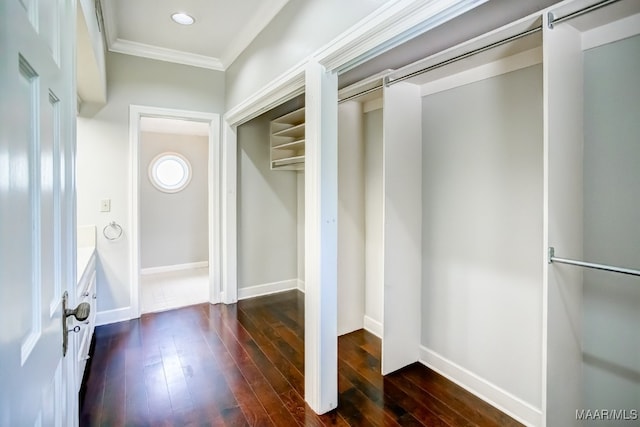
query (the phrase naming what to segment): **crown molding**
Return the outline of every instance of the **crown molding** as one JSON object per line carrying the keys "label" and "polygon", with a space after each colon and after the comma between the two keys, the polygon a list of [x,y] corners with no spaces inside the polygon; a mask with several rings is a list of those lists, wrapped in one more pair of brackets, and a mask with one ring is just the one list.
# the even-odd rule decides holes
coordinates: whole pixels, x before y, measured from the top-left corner
{"label": "crown molding", "polygon": [[102,10],[103,18],[103,22],[105,29],[105,37],[108,49],[110,50],[113,43],[115,43],[117,39],[117,29],[115,25],[116,20],[115,13],[113,6],[113,2],[110,0],[100,0],[100,6]]}
{"label": "crown molding", "polygon": [[109,0],[101,0],[105,30],[105,37],[109,51],[187,65],[220,71],[224,71],[228,68],[290,0],[275,0],[275,8],[264,2],[257,14],[245,25],[243,31],[239,31],[239,36],[232,41],[219,58],[179,51],[141,43],[119,38],[113,1]]}
{"label": "crown molding", "polygon": [[277,78],[240,104],[231,109],[224,115],[224,119],[227,124],[231,126],[237,126],[250,120],[292,98],[303,93],[305,89],[305,70],[308,59],[305,59]]}
{"label": "crown molding", "polygon": [[374,12],[346,31],[312,56],[327,69],[345,72],[378,55],[460,15],[488,1],[488,0],[398,0],[387,2]]}
{"label": "crown molding", "polygon": [[134,42],[122,39],[117,39],[109,47],[109,51],[120,53],[148,58],[163,61],[210,69],[220,71],[225,70],[220,60],[217,58],[196,54]]}

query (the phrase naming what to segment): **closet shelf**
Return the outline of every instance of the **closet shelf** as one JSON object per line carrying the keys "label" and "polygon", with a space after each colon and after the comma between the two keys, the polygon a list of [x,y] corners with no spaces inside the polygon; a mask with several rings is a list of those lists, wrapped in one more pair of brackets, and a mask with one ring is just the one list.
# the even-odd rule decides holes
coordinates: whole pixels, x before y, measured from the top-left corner
{"label": "closet shelf", "polygon": [[290,170],[302,170],[304,167],[304,162],[305,156],[301,155],[299,156],[290,157],[274,160],[272,160],[271,165],[271,169]]}
{"label": "closet shelf", "polygon": [[304,154],[299,156],[290,157],[274,160],[273,159],[272,164],[277,167],[278,166],[284,166],[299,163],[303,163],[305,158]]}
{"label": "closet shelf", "polygon": [[285,129],[280,131],[278,131],[272,134],[273,137],[290,137],[297,138],[305,135],[305,124],[303,123]]}
{"label": "closet shelf", "polygon": [[271,121],[270,130],[270,165],[272,170],[300,170],[304,169],[305,150],[305,108],[300,108],[275,119]]}
{"label": "closet shelf", "polygon": [[278,118],[273,120],[274,123],[279,123],[287,125],[292,125],[303,124],[305,121],[305,111],[304,107],[284,115]]}
{"label": "closet shelf", "polygon": [[272,145],[272,149],[284,149],[289,150],[296,149],[304,147],[305,141],[305,139],[299,139],[301,140],[297,140],[273,146]]}

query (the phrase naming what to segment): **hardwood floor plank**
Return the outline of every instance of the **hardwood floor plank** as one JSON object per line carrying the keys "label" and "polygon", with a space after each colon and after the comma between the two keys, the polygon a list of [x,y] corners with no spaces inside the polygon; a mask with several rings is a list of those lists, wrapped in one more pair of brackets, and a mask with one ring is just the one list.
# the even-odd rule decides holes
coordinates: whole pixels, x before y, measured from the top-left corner
{"label": "hardwood floor plank", "polygon": [[259,327],[259,319],[255,321],[251,317],[247,312],[248,310],[243,309],[238,311],[238,320],[243,326],[252,336],[257,344],[264,353],[268,359],[277,369],[290,385],[298,392],[300,396],[304,396],[304,379],[303,375],[281,352],[276,343],[263,333],[263,329]]}
{"label": "hardwood floor plank", "polygon": [[[345,410],[352,412],[356,410],[361,413],[362,419],[367,424],[375,426],[400,426],[395,417],[385,409],[384,404],[379,404],[382,402],[373,400],[373,399],[353,384],[342,372],[339,375],[339,405],[345,405]],[[343,410],[341,407],[340,411],[342,414]],[[355,409],[346,409],[352,407]]]}
{"label": "hardwood floor plank", "polygon": [[285,410],[283,403],[266,377],[264,372],[260,370],[254,362],[254,360],[247,351],[249,343],[254,343],[246,331],[237,321],[237,317],[234,306],[231,310],[222,309],[222,317],[225,321],[224,328],[220,333],[222,340],[227,347],[232,346],[237,350],[231,353],[234,358],[236,364],[240,369],[244,377],[267,412],[272,421],[276,425],[294,425],[296,422],[289,412]]}
{"label": "hardwood floor plank", "polygon": [[202,304],[165,312],[144,315],[139,319],[96,328],[92,359],[85,376],[84,397],[80,411],[80,426],[180,426],[422,426],[518,426],[516,421],[422,365],[413,364],[385,377],[380,374],[381,340],[362,329],[338,338],[338,408],[326,414],[316,415],[304,401],[304,295],[296,290],[242,301],[230,306]]}
{"label": "hardwood floor plank", "polygon": [[143,372],[149,412],[152,421],[157,421],[161,419],[167,419],[172,416],[171,403],[167,386],[164,376],[164,369],[161,362],[154,365],[145,366]]}
{"label": "hardwood floor plank", "polygon": [[146,387],[144,381],[140,381],[138,374],[138,369],[143,362],[144,358],[141,346],[134,348],[130,348],[125,351],[125,391],[126,395],[125,410],[125,415],[126,425],[145,425],[149,417],[149,408],[147,398]]}
{"label": "hardwood floor plank", "polygon": [[247,423],[253,426],[269,426],[273,425],[272,421],[251,387],[249,382],[242,372],[243,365],[249,373],[245,363],[248,358],[233,336],[225,329],[224,320],[220,311],[210,318],[211,324],[214,328],[216,332],[217,339],[213,339],[213,335],[208,335],[211,339],[210,343],[212,350],[213,356],[218,362],[222,369],[222,373],[226,380],[229,387],[233,393],[237,400]]}
{"label": "hardwood floor plank", "polygon": [[[340,415],[330,414],[320,417],[311,411],[304,401],[304,380],[302,376],[295,375],[291,376],[293,367],[287,358],[280,353],[269,339],[260,332],[250,317],[245,311],[245,305],[239,303],[239,309],[236,313],[237,320],[242,327],[236,329],[237,336],[247,350],[251,357],[274,389],[278,393],[281,400],[295,419],[302,425],[348,425]],[[257,345],[260,340],[262,345]],[[277,366],[283,368],[278,370]],[[295,392],[291,391],[292,386]]]}
{"label": "hardwood floor plank", "polygon": [[444,403],[437,398],[427,393],[420,389],[411,382],[403,380],[401,375],[395,373],[385,377],[384,385],[386,391],[396,390],[395,393],[405,395],[407,400],[404,406],[411,412],[417,414],[421,411],[427,410],[430,413],[434,414],[448,425],[452,426],[469,427],[474,425],[473,423]]}
{"label": "hardwood floor plank", "polygon": [[227,408],[222,411],[222,418],[224,422],[224,425],[231,427],[240,426],[248,426],[250,425],[245,418],[243,413],[239,406],[237,407]]}
{"label": "hardwood floor plank", "polygon": [[256,309],[249,312],[249,315],[262,320],[256,323],[262,333],[294,367],[302,376],[304,373],[304,358],[301,351],[297,350],[294,346],[302,344],[302,349],[304,348],[303,341],[299,340],[292,340],[291,344],[278,333],[278,329],[287,336],[291,338],[291,334],[286,332],[286,327],[267,312],[260,309]]}
{"label": "hardwood floor plank", "polygon": [[[394,406],[390,408],[390,412],[396,413],[397,419],[404,417],[404,423],[408,417],[404,413],[400,413],[395,409],[399,406],[426,425],[433,425],[468,426],[469,422],[453,410],[437,400],[433,399],[426,392],[419,393],[416,389],[399,387],[396,373],[383,377],[379,376],[380,364],[379,360],[366,351],[363,347],[370,344],[355,339],[353,335],[341,340],[341,349],[345,355],[341,357],[345,364],[342,370],[364,393],[371,397],[373,401],[380,402],[392,401]],[[380,389],[384,390],[384,396],[380,396]],[[414,392],[408,394],[407,389]]]}

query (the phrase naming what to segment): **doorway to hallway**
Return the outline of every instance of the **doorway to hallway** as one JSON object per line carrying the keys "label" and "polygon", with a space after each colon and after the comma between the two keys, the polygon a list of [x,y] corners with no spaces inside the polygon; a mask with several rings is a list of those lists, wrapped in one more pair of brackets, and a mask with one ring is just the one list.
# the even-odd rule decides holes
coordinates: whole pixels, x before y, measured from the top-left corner
{"label": "doorway to hallway", "polygon": [[219,220],[217,199],[219,182],[219,116],[214,114],[136,106],[130,106],[132,162],[132,221],[133,226],[131,274],[132,279],[131,296],[137,314],[160,311],[206,302],[219,302]]}

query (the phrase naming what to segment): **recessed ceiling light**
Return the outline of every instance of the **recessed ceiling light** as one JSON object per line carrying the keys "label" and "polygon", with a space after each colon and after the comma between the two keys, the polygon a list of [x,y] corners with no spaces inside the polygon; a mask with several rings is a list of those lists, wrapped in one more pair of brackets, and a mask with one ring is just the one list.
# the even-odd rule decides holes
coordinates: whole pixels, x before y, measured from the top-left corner
{"label": "recessed ceiling light", "polygon": [[185,13],[179,12],[180,13],[175,13],[171,15],[171,19],[175,22],[182,25],[190,25],[194,23],[195,19],[191,16]]}

